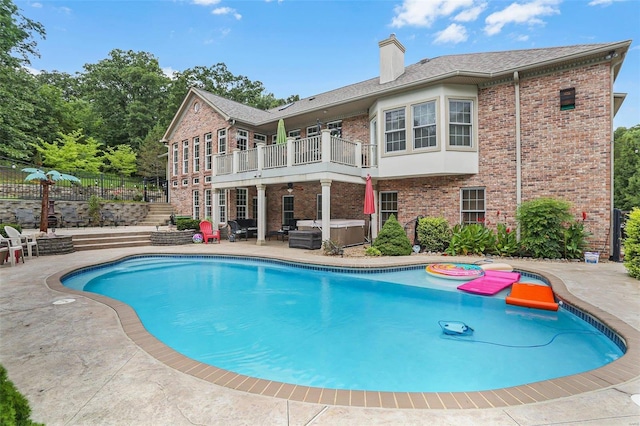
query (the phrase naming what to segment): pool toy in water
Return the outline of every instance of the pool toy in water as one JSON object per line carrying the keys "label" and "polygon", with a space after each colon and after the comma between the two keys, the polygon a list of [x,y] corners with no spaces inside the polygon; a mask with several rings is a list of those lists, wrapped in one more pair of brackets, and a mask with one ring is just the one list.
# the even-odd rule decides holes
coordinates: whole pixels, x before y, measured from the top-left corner
{"label": "pool toy in water", "polygon": [[442,329],[444,334],[449,335],[472,335],[475,330],[464,323],[459,321],[440,321],[438,322]]}
{"label": "pool toy in water", "polygon": [[481,277],[484,273],[484,271],[479,265],[446,263],[435,263],[427,266],[426,268],[426,272],[434,276],[447,279],[468,280]]}
{"label": "pool toy in water", "polygon": [[496,270],[486,270],[483,276],[470,281],[457,287],[457,289],[474,294],[485,295],[493,295],[520,280],[521,274],[516,272],[511,272]]}
{"label": "pool toy in water", "polygon": [[483,270],[488,271],[488,270],[503,271],[509,272],[513,271],[513,267],[511,265],[504,263],[486,263],[485,264],[481,264],[477,265],[480,266]]}
{"label": "pool toy in water", "polygon": [[542,285],[538,285],[530,283],[515,283],[512,287],[511,293],[506,299],[506,303],[508,304],[532,308],[542,309],[554,311],[558,311],[558,303],[555,303],[553,291],[550,287]]}

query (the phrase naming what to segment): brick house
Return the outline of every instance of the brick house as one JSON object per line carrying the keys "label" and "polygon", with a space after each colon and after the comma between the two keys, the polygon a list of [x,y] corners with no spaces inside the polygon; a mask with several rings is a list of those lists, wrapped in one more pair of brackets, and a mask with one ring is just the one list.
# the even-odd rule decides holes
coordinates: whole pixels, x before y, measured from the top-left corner
{"label": "brick house", "polygon": [[[613,92],[613,84],[632,41],[435,57],[404,67],[404,46],[393,35],[379,43],[381,76],[313,96],[267,111],[259,110],[192,87],[163,137],[168,146],[168,176],[171,202],[178,213],[225,224],[227,220],[253,218],[258,225],[257,244],[263,244],[269,232],[278,229],[291,218],[315,220],[327,240],[332,219],[352,219],[370,220],[363,212],[365,178],[372,175],[377,211],[371,218],[371,231],[374,238],[384,221],[393,213],[403,225],[420,216],[444,216],[450,224],[484,222],[492,228],[499,221],[513,227],[518,204],[539,197],[561,198],[572,203],[576,219],[587,213],[586,229],[593,234],[591,247],[608,251],[613,203],[613,118],[626,95]],[[288,138],[285,144],[275,144],[279,119],[284,120]]]}

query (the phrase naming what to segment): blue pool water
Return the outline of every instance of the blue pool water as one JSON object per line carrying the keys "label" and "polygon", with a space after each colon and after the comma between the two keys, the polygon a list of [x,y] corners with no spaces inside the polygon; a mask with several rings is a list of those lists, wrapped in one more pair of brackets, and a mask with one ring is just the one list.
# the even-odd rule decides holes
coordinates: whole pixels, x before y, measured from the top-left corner
{"label": "blue pool water", "polygon": [[[134,308],[146,329],[164,343],[190,358],[241,374],[275,381],[329,388],[386,391],[475,391],[506,387],[574,374],[597,368],[620,357],[623,351],[593,327],[561,308],[557,313],[505,305],[506,290],[495,297],[475,296],[455,290],[461,282],[431,277],[422,269],[369,273],[341,272],[291,266],[278,262],[223,257],[145,256],[71,274],[62,279],[64,286],[108,296],[128,304]],[[443,321],[463,321],[475,330],[472,336],[445,336],[438,322]]]}

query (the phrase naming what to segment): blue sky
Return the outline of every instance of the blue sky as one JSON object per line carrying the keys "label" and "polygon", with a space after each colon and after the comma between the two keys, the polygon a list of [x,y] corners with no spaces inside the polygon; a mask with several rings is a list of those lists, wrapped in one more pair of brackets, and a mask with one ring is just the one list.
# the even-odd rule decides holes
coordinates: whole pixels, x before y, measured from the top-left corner
{"label": "blue sky", "polygon": [[406,48],[405,63],[409,65],[422,59],[452,54],[523,49],[634,40],[614,87],[614,91],[629,93],[613,125],[629,127],[640,123],[640,0],[520,0],[498,1],[476,0],[352,0],[348,1],[262,0],[229,1],[225,0],[14,0],[25,16],[43,24],[47,33],[46,39],[37,41],[41,57],[32,59],[32,69],[49,71],[81,72],[84,64],[97,62],[108,57],[112,49],[143,51],[153,54],[167,74],[200,65],[208,66],[224,62],[231,73],[262,82],[267,91],[280,98],[295,94],[305,97],[379,76],[378,42],[394,33]]}

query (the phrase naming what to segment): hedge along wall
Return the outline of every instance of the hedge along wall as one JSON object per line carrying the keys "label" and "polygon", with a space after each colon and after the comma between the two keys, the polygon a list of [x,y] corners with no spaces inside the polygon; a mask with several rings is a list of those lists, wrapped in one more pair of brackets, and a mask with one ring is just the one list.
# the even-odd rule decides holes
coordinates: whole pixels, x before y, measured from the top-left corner
{"label": "hedge along wall", "polygon": [[[134,225],[143,219],[147,215],[149,208],[147,203],[125,202],[127,203],[101,202],[101,212],[109,211],[112,212],[117,216],[119,225]],[[16,199],[8,200],[0,200],[0,223],[16,223],[15,211],[19,209],[24,209],[32,211],[35,217],[39,217],[41,212],[41,200],[20,200]],[[58,220],[59,227],[61,223],[61,210],[66,207],[74,207],[77,213],[84,221],[81,226],[89,226],[89,206],[88,202],[82,201],[64,201],[60,200],[55,202],[54,211]]]}

